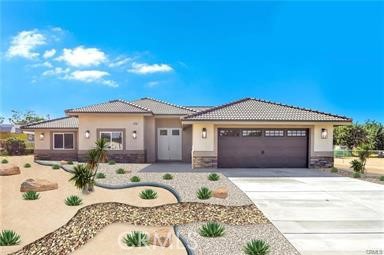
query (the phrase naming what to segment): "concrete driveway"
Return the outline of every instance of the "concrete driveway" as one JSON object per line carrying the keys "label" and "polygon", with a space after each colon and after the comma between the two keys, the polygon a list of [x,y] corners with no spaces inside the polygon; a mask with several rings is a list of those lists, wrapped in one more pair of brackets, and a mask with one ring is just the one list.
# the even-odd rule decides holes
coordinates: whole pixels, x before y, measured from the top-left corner
{"label": "concrete driveway", "polygon": [[230,178],[239,188],[243,190],[271,221],[297,249],[302,255],[365,254],[384,254],[384,186],[350,178],[338,177],[326,177],[286,178]]}

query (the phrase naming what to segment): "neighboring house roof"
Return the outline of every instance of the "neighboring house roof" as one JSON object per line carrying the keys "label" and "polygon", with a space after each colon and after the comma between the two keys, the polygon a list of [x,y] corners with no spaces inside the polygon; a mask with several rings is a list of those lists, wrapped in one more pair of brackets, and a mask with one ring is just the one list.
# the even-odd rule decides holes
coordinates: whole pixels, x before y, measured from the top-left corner
{"label": "neighboring house roof", "polygon": [[83,107],[79,108],[71,109],[66,110],[65,112],[70,113],[150,113],[152,112],[148,109],[139,105],[119,99],[120,100],[114,100],[98,104]]}
{"label": "neighboring house roof", "polygon": [[209,109],[214,107],[212,106],[184,106],[184,107],[195,110],[199,112],[200,111],[208,110]]}
{"label": "neighboring house roof", "polygon": [[202,121],[206,120],[231,121],[320,121],[351,122],[351,119],[346,117],[312,110],[263,100],[251,98],[247,98],[219,106],[184,117],[184,120],[193,120]]}
{"label": "neighboring house roof", "polygon": [[10,124],[0,124],[0,132],[3,133],[21,133],[20,125]]}
{"label": "neighboring house roof", "polygon": [[78,128],[79,124],[78,118],[76,117],[62,117],[64,118],[60,118],[49,120],[43,121],[27,125],[20,127],[23,129],[73,129]]}
{"label": "neighboring house roof", "polygon": [[151,98],[141,98],[141,99],[133,101],[131,102],[137,105],[139,105],[148,109],[156,115],[186,115],[191,114],[197,112],[197,110],[196,110],[182,106],[177,105],[166,102]]}

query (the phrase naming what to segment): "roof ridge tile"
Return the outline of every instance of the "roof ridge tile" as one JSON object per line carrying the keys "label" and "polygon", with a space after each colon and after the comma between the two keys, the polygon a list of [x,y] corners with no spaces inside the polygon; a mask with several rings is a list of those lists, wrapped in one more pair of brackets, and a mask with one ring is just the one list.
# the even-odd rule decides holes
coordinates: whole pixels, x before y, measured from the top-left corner
{"label": "roof ridge tile", "polygon": [[160,103],[168,105],[182,109],[187,110],[194,112],[198,112],[196,110],[179,105],[171,103],[161,100],[149,97],[145,97],[140,99],[141,100],[150,100]]}

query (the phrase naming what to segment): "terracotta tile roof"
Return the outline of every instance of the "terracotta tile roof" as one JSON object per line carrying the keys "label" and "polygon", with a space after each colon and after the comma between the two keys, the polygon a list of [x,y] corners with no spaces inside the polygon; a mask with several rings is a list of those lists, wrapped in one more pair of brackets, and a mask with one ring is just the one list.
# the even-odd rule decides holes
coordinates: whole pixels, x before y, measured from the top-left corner
{"label": "terracotta tile roof", "polygon": [[114,100],[98,104],[83,107],[74,109],[69,109],[64,112],[71,113],[152,113],[149,109],[139,105],[123,100],[118,99],[120,100]]}
{"label": "terracotta tile roof", "polygon": [[22,126],[21,128],[24,129],[77,129],[79,124],[78,118],[76,117],[63,117],[61,118],[53,119],[30,124]]}
{"label": "terracotta tile roof", "polygon": [[197,112],[197,110],[196,110],[182,106],[177,105],[166,102],[151,98],[144,98],[137,100],[131,102],[151,110],[152,113],[156,115],[186,115],[191,114]]}
{"label": "terracotta tile roof", "polygon": [[346,117],[298,107],[252,98],[247,98],[219,106],[187,116],[183,120],[201,120],[236,121],[310,121],[351,122],[351,119]]}

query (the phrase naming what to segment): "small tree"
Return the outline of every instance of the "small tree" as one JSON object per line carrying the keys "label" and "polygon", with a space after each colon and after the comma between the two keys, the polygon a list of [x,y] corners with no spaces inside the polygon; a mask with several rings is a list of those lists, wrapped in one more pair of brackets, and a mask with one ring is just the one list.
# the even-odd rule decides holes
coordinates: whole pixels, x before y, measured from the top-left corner
{"label": "small tree", "polygon": [[93,173],[92,177],[92,181],[88,187],[89,191],[94,191],[94,185],[99,165],[99,163],[108,161],[107,160],[107,144],[106,140],[102,139],[98,139],[100,140],[97,140],[95,144],[96,144],[95,148],[89,150],[88,155],[87,166]]}
{"label": "small tree", "polygon": [[22,155],[24,154],[26,149],[26,145],[24,141],[20,139],[18,139],[14,137],[11,137],[7,139],[5,143],[5,150],[7,151],[8,155]]}
{"label": "small tree", "polygon": [[359,159],[362,165],[362,168],[361,173],[363,173],[365,172],[365,168],[368,157],[369,159],[370,153],[371,145],[367,144],[360,145],[357,149]]}

